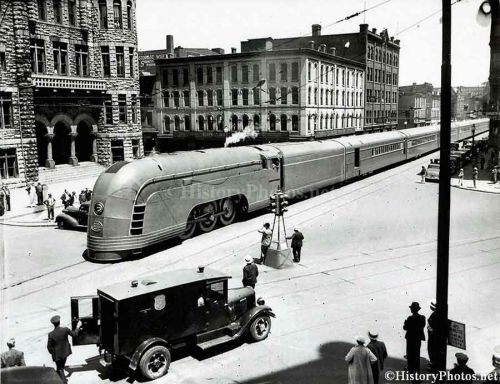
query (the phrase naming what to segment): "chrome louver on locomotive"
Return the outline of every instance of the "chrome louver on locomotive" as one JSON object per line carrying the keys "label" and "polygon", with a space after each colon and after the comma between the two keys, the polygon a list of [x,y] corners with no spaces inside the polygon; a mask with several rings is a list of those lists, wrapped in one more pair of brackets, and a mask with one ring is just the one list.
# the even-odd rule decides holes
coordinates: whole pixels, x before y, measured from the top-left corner
{"label": "chrome louver on locomotive", "polygon": [[145,214],[146,205],[144,204],[138,204],[134,206],[134,210],[132,216],[130,231],[131,236],[132,235],[139,235],[143,233],[144,216]]}

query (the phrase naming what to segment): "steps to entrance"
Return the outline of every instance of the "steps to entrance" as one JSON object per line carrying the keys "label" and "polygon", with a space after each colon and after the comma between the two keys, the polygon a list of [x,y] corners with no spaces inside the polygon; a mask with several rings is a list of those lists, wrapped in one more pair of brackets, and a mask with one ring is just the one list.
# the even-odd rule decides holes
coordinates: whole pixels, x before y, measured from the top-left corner
{"label": "steps to entrance", "polygon": [[93,162],[83,162],[78,165],[74,166],[67,164],[58,165],[53,169],[41,167],[39,169],[39,182],[43,184],[50,184],[68,181],[76,178],[81,179],[96,177],[105,171],[106,167]]}

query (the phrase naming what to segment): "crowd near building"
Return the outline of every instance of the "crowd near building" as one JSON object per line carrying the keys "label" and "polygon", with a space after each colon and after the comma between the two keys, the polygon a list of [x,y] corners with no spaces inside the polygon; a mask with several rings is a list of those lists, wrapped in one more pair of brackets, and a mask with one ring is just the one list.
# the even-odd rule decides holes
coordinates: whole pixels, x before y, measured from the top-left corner
{"label": "crowd near building", "polygon": [[142,155],[142,136],[140,122],[139,77],[135,9],[135,0],[12,0],[0,2],[0,104],[2,139],[0,146],[0,172],[3,180],[14,184],[36,179],[45,168],[54,168],[61,164],[77,165],[82,162],[98,162],[105,165],[121,160],[128,160]]}

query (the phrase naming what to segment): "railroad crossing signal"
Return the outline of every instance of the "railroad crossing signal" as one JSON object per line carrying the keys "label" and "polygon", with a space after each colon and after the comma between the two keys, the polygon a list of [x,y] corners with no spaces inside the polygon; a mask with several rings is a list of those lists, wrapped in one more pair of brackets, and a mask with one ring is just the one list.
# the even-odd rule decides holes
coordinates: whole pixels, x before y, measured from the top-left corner
{"label": "railroad crossing signal", "polygon": [[289,210],[287,209],[288,203],[288,196],[282,192],[281,191],[277,191],[272,195],[270,195],[271,204],[271,208],[273,212],[274,212],[276,216],[281,216],[287,211]]}

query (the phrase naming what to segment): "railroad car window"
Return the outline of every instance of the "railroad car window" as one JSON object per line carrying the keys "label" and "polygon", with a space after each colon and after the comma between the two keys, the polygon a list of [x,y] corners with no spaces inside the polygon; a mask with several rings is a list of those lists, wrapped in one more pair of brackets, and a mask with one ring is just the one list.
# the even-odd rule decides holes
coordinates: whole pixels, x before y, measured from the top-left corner
{"label": "railroad car window", "polygon": [[261,164],[263,169],[267,169],[268,168],[267,163],[267,159],[263,156],[261,156]]}
{"label": "railroad car window", "polygon": [[354,165],[355,167],[359,167],[360,165],[360,150],[359,148],[355,148],[354,157]]}

